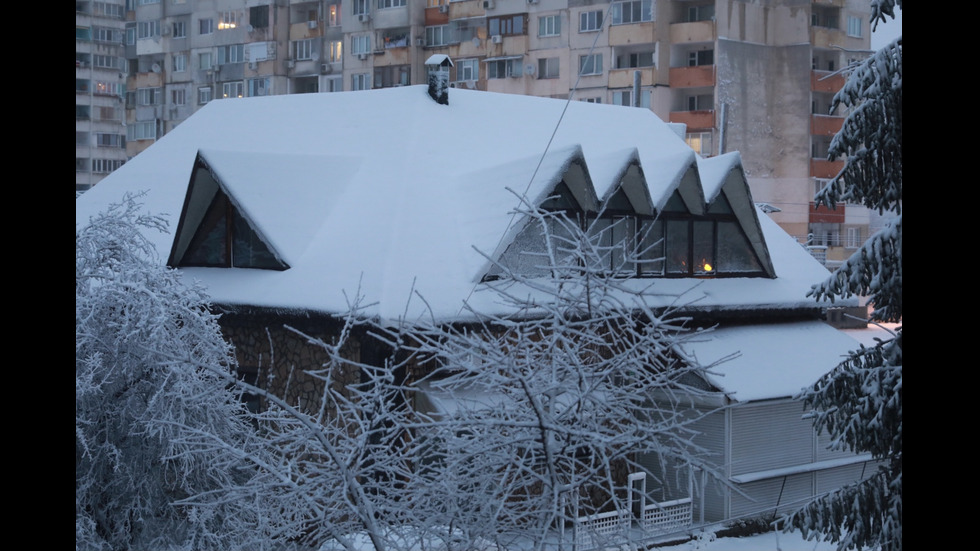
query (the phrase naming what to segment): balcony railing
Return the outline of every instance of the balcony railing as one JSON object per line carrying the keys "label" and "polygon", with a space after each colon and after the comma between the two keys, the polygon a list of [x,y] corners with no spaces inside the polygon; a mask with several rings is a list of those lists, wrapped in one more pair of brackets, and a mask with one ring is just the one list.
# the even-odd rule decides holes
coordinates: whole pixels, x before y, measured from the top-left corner
{"label": "balcony railing", "polygon": [[846,77],[842,73],[836,72],[816,70],[811,70],[811,82],[810,87],[813,92],[835,93],[841,89],[846,81]]}
{"label": "balcony railing", "polygon": [[703,66],[673,67],[669,69],[669,82],[671,88],[704,87],[715,85],[715,65],[705,65]]}
{"label": "balcony railing", "polygon": [[841,130],[845,117],[824,115],[811,115],[811,135],[828,136],[832,136],[836,134]]}
{"label": "balcony railing", "polygon": [[670,113],[669,120],[672,123],[681,123],[686,124],[689,131],[706,129],[710,129],[714,128],[715,124],[714,110],[698,110],[696,111],[675,111]]}
{"label": "balcony railing", "polygon": [[810,177],[827,179],[835,177],[844,167],[844,160],[832,161],[821,159],[811,158],[810,165]]}

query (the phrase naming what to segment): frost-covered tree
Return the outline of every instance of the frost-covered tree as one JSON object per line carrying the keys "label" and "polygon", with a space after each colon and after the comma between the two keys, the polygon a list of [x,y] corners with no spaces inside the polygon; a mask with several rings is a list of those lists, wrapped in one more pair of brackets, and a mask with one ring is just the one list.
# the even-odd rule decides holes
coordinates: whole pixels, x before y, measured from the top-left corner
{"label": "frost-covered tree", "polygon": [[[218,374],[197,367],[203,363],[226,373],[234,362],[202,290],[184,285],[175,273],[154,259],[154,250],[141,232],[165,229],[162,219],[141,213],[135,199],[130,197],[76,229],[76,549],[267,549],[263,496],[255,492],[234,503],[215,498],[214,491],[246,485],[254,470],[237,450],[246,450],[251,458],[262,457],[261,449],[253,447],[255,432],[237,395]],[[198,445],[202,434],[209,440],[235,443],[235,447]]]}
{"label": "frost-covered tree", "polygon": [[[527,207],[525,212],[532,221],[529,231],[543,238],[545,246],[536,252],[524,251],[551,275],[532,278],[506,265],[498,266],[502,277],[490,285],[509,314],[493,315],[466,308],[472,323],[411,328],[418,355],[436,365],[423,381],[429,396],[449,405],[417,430],[431,444],[437,459],[427,465],[447,499],[439,517],[468,536],[493,541],[500,548],[540,549],[555,543],[555,534],[573,527],[578,518],[617,510],[633,518],[626,474],[644,471],[640,458],[676,465],[703,466],[692,440],[690,399],[701,391],[689,385],[703,367],[682,362],[671,351],[686,335],[685,320],[653,310],[644,298],[651,288],[633,286],[637,281],[609,277],[609,252],[598,231],[584,230],[563,214]],[[572,533],[566,533],[562,545],[572,549]],[[580,534],[600,541],[599,534]]]}
{"label": "frost-covered tree", "polygon": [[[801,395],[811,409],[816,428],[831,434],[833,448],[871,454],[883,464],[879,471],[865,480],[842,488],[810,504],[790,518],[790,526],[800,529],[807,537],[825,537],[839,544],[839,549],[881,548],[887,551],[902,549],[902,329],[900,325],[891,338],[853,352],[845,361]],[[818,300],[855,295],[867,296],[872,307],[871,322],[902,322],[902,41],[900,37],[854,68],[843,89],[835,97],[834,103],[849,108],[843,127],[831,143],[830,158],[847,155],[844,169],[816,199],[831,208],[838,201],[858,202],[874,210],[895,215],[887,226],[873,236],[825,282],[814,287],[812,293]],[[902,5],[902,0],[872,0],[871,25],[883,24]]]}

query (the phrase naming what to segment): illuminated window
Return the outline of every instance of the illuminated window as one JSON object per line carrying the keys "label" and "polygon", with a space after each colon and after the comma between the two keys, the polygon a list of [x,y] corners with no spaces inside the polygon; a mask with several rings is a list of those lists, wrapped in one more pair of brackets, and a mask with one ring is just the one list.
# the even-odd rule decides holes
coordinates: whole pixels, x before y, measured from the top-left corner
{"label": "illuminated window", "polygon": [[218,24],[218,29],[221,30],[232,29],[237,28],[239,15],[237,11],[227,11],[219,13]]}
{"label": "illuminated window", "polygon": [[240,98],[244,96],[244,83],[241,81],[235,81],[229,82],[222,83],[222,98]]}

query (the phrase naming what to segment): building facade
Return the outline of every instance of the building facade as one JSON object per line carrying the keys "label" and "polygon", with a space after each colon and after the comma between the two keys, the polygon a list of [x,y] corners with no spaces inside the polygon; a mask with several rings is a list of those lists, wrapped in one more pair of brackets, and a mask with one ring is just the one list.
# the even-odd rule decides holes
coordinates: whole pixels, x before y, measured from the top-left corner
{"label": "building facade", "polygon": [[126,57],[124,50],[125,22],[125,0],[109,0],[100,2],[76,1],[76,193],[89,189],[106,175],[122,165],[127,160],[125,122]]}
{"label": "building facade", "polygon": [[[845,82],[840,69],[870,54],[870,0],[124,0],[126,129],[125,156],[131,158],[209,101],[223,98],[300,93],[351,91],[426,83],[424,62],[431,54],[446,54],[452,59],[451,86],[473,89],[649,108],[665,121],[687,124],[687,143],[704,157],[735,150],[741,151],[755,200],[773,207],[769,216],[831,266],[848,257],[869,235],[870,212],[858,205],[841,205],[835,210],[814,207],[813,194],[840,170],[843,161],[826,161],[830,140],[840,128],[845,114],[828,111],[834,94]],[[77,2],[91,13],[99,2]],[[505,135],[508,129],[487,129]]]}

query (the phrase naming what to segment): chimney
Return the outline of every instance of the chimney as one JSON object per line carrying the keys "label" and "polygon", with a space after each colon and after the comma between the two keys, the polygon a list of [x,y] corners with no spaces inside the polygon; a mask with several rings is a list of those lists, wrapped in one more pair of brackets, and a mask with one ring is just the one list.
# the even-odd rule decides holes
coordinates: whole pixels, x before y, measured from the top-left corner
{"label": "chimney", "polygon": [[428,93],[438,104],[448,105],[449,70],[453,65],[452,61],[447,55],[441,54],[434,54],[427,59],[425,63],[428,75]]}

